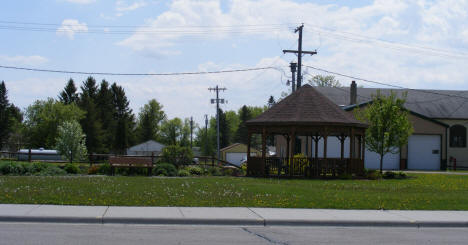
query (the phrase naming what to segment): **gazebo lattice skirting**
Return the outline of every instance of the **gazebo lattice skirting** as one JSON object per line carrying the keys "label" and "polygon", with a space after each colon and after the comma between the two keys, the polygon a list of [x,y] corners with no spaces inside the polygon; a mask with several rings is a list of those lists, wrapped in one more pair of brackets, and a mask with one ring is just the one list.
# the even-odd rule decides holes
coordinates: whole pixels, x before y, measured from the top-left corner
{"label": "gazebo lattice skirting", "polygon": [[[364,171],[365,131],[368,125],[355,119],[352,113],[343,110],[319,92],[309,85],[304,85],[293,93],[276,104],[255,119],[247,121],[248,135],[247,172],[248,176],[273,176],[306,177],[335,176],[343,174],[360,174]],[[286,157],[271,157],[266,155],[266,144],[267,138],[276,135],[282,135],[286,141]],[[306,136],[311,138],[315,149],[314,154],[304,157],[294,157],[297,136]],[[337,137],[341,144],[341,154],[339,158],[328,158],[327,153],[327,142],[329,137]],[[262,139],[262,157],[255,157],[250,155],[250,149],[253,134],[260,134]],[[344,157],[345,138],[349,138],[349,156]],[[319,158],[319,142],[322,138],[323,144],[323,154]]]}
{"label": "gazebo lattice skirting", "polygon": [[[313,127],[303,126],[297,126],[287,133],[284,127],[264,126],[266,127],[250,127],[248,136],[249,140],[248,147],[248,165],[247,172],[248,176],[267,177],[315,177],[338,176],[344,174],[361,174],[364,169],[365,139],[365,128],[359,128],[339,126],[317,126]],[[286,157],[266,156],[266,138],[277,135],[281,135],[286,139],[287,145],[286,147],[287,151]],[[303,136],[310,137],[313,142],[313,153],[311,156],[301,157],[294,156],[294,149],[295,141],[297,136]],[[339,158],[331,158],[327,157],[327,142],[329,137],[337,137],[340,142],[341,148],[341,153]],[[251,140],[253,134],[261,134],[262,142],[262,156],[256,157],[250,155]],[[344,158],[345,138],[349,138],[349,144],[345,147],[349,147],[349,156]],[[323,139],[323,152],[319,158],[319,141]]]}

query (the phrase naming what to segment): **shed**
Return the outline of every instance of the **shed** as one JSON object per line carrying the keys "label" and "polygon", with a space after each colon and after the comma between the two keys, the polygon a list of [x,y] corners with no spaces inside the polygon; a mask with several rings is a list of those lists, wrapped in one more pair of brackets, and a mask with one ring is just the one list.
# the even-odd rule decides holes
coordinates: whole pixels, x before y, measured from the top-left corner
{"label": "shed", "polygon": [[[239,166],[243,162],[247,160],[247,155],[248,149],[247,145],[240,143],[235,143],[222,149],[220,149],[221,155],[221,160],[223,160]],[[261,152],[255,149],[251,148],[251,156],[260,156]]]}
{"label": "shed", "polygon": [[150,140],[131,147],[127,149],[127,155],[149,156],[153,154],[156,156],[160,154],[165,146],[165,145],[162,144],[153,140]]}

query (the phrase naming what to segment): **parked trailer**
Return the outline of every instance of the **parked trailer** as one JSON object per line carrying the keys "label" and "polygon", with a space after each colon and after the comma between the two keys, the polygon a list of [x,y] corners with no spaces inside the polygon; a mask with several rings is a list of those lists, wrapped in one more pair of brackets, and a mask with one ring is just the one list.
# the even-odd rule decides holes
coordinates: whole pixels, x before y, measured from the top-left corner
{"label": "parked trailer", "polygon": [[21,149],[19,150],[17,155],[17,159],[21,161],[28,161],[30,156],[31,161],[32,160],[36,160],[55,161],[61,161],[63,160],[61,155],[59,155],[58,151],[54,150],[47,150],[43,148],[38,148],[40,149]]}

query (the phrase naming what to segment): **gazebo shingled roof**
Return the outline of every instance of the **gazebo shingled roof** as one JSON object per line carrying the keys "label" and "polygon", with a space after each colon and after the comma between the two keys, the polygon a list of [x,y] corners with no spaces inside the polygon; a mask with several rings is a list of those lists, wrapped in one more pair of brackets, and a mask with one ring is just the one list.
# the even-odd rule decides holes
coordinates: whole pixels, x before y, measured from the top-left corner
{"label": "gazebo shingled roof", "polygon": [[299,125],[336,125],[360,127],[367,127],[367,125],[355,119],[351,113],[345,111],[325,96],[309,85],[304,85],[296,91],[276,104],[256,118],[251,120],[247,121],[247,125],[290,125],[294,124]]}

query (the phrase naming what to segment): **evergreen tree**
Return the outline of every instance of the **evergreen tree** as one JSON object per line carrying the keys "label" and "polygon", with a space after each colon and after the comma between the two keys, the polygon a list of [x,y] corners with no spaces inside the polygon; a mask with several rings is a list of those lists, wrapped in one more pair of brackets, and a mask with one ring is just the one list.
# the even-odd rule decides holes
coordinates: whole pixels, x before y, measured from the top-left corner
{"label": "evergreen tree", "polygon": [[113,101],[113,94],[111,90],[107,81],[103,80],[102,81],[99,88],[97,94],[96,103],[99,115],[99,120],[101,124],[102,132],[102,146],[103,144],[102,151],[105,153],[109,153],[110,150],[113,149],[115,136],[114,135],[116,131],[116,123],[114,119],[115,109]]}
{"label": "evergreen tree", "polygon": [[0,84],[0,150],[2,150],[4,144],[7,140],[9,135],[10,127],[9,103],[8,99],[6,86],[4,81],[3,80]]}
{"label": "evergreen tree", "polygon": [[165,120],[166,116],[162,109],[163,107],[157,100],[153,99],[146,104],[141,108],[139,115],[137,128],[138,138],[138,142],[144,142],[150,140],[159,140],[160,136],[160,130],[162,122]]}
{"label": "evergreen tree", "polygon": [[230,140],[230,136],[231,138],[230,132],[229,123],[227,122],[226,115],[222,110],[223,109],[219,109],[219,122],[220,142],[220,148],[223,148],[229,146]]}
{"label": "evergreen tree", "polygon": [[63,103],[67,105],[73,103],[77,101],[78,97],[77,92],[76,94],[77,89],[72,78],[70,78],[67,84],[64,89],[60,94],[59,96],[59,100]]}
{"label": "evergreen tree", "polygon": [[129,102],[126,96],[123,88],[115,83],[112,83],[111,90],[113,99],[114,111],[114,119],[116,122],[115,133],[115,138],[113,146],[114,149],[117,153],[124,154],[126,149],[133,141],[134,115],[133,117],[132,111],[129,107]]}
{"label": "evergreen tree", "polygon": [[85,117],[80,121],[81,127],[86,136],[86,145],[88,152],[93,153],[98,153],[102,152],[102,134],[101,123],[99,119],[99,112],[97,108],[95,100],[97,99],[97,87],[95,79],[92,77],[88,77],[81,87],[82,92],[80,95],[78,106],[86,113]]}
{"label": "evergreen tree", "polygon": [[275,106],[276,102],[273,96],[271,95],[268,101],[268,108],[271,108],[274,104]]}
{"label": "evergreen tree", "polygon": [[246,121],[250,120],[252,118],[250,109],[245,105],[239,110],[239,112],[240,124],[236,133],[235,137],[235,141],[239,143],[247,144],[248,142],[248,131],[246,125]]}

